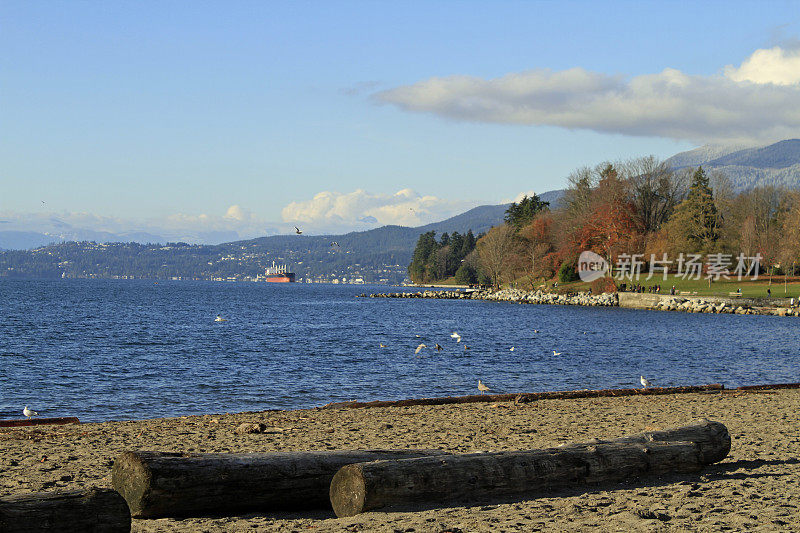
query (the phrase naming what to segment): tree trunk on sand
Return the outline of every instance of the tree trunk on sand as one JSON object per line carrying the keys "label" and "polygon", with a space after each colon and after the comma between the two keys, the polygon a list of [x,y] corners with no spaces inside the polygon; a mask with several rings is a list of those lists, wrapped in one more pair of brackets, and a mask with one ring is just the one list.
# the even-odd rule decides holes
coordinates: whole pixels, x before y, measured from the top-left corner
{"label": "tree trunk on sand", "polygon": [[132,516],[136,518],[154,518],[274,510],[304,510],[329,507],[329,488],[332,477],[343,466],[352,463],[447,454],[437,450],[368,450],[364,451],[325,451],[224,454],[200,453],[173,453],[148,451],[126,452],[116,459],[112,470],[113,486],[128,502]]}
{"label": "tree trunk on sand", "polygon": [[[693,426],[630,436],[617,441],[577,444],[550,449],[379,461],[345,466],[333,478],[330,489],[330,501],[337,516],[346,517],[387,506],[401,506],[542,495],[552,489],[592,483],[616,482],[640,476],[698,471],[705,465],[725,458],[730,448],[730,438],[724,425],[707,421]],[[699,442],[662,440],[668,436],[679,438],[696,438]]]}
{"label": "tree trunk on sand", "polygon": [[[607,441],[594,441],[585,444],[590,445],[601,443],[638,443],[661,442],[691,442],[697,445],[700,451],[702,463],[706,465],[718,462],[725,458],[731,450],[731,438],[729,432],[724,424],[706,419],[701,419],[692,424],[684,426],[662,430],[644,432]],[[583,444],[576,444],[572,446],[580,446]]]}
{"label": "tree trunk on sand", "polygon": [[8,533],[59,532],[72,532],[76,531],[98,533],[129,532],[131,527],[131,516],[126,502],[116,491],[108,489],[90,489],[85,491],[37,493],[0,498],[0,531]]}

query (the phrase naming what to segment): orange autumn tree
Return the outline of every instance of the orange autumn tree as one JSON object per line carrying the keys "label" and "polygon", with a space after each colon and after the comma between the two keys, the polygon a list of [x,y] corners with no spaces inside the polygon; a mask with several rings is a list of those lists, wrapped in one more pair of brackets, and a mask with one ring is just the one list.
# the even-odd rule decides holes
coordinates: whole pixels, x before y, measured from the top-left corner
{"label": "orange autumn tree", "polygon": [[590,250],[603,256],[613,266],[613,259],[620,253],[636,253],[641,245],[640,219],[636,215],[636,209],[627,192],[625,182],[619,178],[617,171],[609,164],[603,170],[597,186],[591,193],[588,215],[574,236],[575,252]]}
{"label": "orange autumn tree", "polygon": [[555,270],[556,257],[553,232],[554,228],[554,219],[550,211],[546,210],[536,214],[532,221],[521,229],[518,233],[520,241],[519,252],[519,263],[527,279],[531,289],[535,288],[536,280],[542,278],[551,278]]}

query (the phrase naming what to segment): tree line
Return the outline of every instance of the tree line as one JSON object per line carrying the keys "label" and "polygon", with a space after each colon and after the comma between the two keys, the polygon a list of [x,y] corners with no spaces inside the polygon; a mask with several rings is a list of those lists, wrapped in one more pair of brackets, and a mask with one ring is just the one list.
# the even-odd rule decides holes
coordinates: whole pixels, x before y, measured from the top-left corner
{"label": "tree line", "polygon": [[[597,253],[613,265],[623,255],[640,254],[646,268],[650,258],[675,258],[682,254],[718,254],[733,263],[740,254],[749,257],[761,256],[760,271],[769,273],[794,272],[800,264],[800,191],[764,185],[736,194],[725,175],[717,171],[707,172],[701,167],[675,170],[652,156],[576,169],[568,176],[568,186],[557,206],[549,206],[535,195],[509,205],[503,224],[494,227],[481,237],[462,263],[473,270],[475,279],[497,286],[511,282],[529,284],[531,288],[545,280],[574,281],[578,254],[587,250]],[[436,281],[451,271],[433,269],[421,270],[417,261],[412,280]],[[431,250],[430,236],[426,242],[427,250]]]}

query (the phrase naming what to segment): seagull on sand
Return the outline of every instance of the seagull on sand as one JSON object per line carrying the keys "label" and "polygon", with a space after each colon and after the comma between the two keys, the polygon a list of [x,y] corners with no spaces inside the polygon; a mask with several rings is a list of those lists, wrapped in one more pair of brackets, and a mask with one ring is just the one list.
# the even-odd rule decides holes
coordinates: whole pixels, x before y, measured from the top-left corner
{"label": "seagull on sand", "polygon": [[423,343],[421,344],[419,344],[415,350],[415,354],[418,354],[422,349],[428,347]]}
{"label": "seagull on sand", "polygon": [[478,383],[478,388],[481,393],[482,394],[487,391],[490,391],[491,389],[489,387],[482,383],[482,382],[479,378]]}
{"label": "seagull on sand", "polygon": [[302,230],[301,230],[296,226],[295,225],[296,234],[298,234],[299,235],[303,233]]}
{"label": "seagull on sand", "polygon": [[558,356],[562,354],[561,352],[556,352],[554,349],[553,354],[554,356]]}
{"label": "seagull on sand", "polygon": [[644,377],[645,376],[640,376],[640,383],[642,384],[643,388],[648,388],[646,387],[652,386],[651,382]]}
{"label": "seagull on sand", "polygon": [[29,409],[30,408],[26,405],[23,410],[23,415],[28,418],[38,415],[38,413],[34,411]]}
{"label": "seagull on sand", "polygon": [[457,332],[453,332],[450,336],[455,339],[457,343],[461,342],[461,337]]}

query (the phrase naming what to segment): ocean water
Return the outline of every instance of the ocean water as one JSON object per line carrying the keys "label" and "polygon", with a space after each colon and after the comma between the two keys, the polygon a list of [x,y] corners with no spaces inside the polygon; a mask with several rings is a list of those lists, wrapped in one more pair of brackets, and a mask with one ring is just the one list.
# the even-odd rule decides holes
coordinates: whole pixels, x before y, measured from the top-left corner
{"label": "ocean water", "polygon": [[[78,416],[83,422],[319,406],[332,401],[389,399],[474,394],[480,378],[496,392],[525,392],[638,386],[642,373],[659,387],[721,383],[726,386],[797,381],[800,373],[799,318],[654,312],[609,308],[521,305],[475,301],[355,298],[358,294],[398,289],[373,286],[93,280],[1,281],[0,286],[0,418],[17,418],[26,404],[44,416]],[[454,330],[464,337],[460,345],[449,337]],[[413,352],[420,342],[429,345],[417,357]],[[440,353],[431,349],[436,342],[444,348]],[[215,323],[217,313],[229,320]]]}

